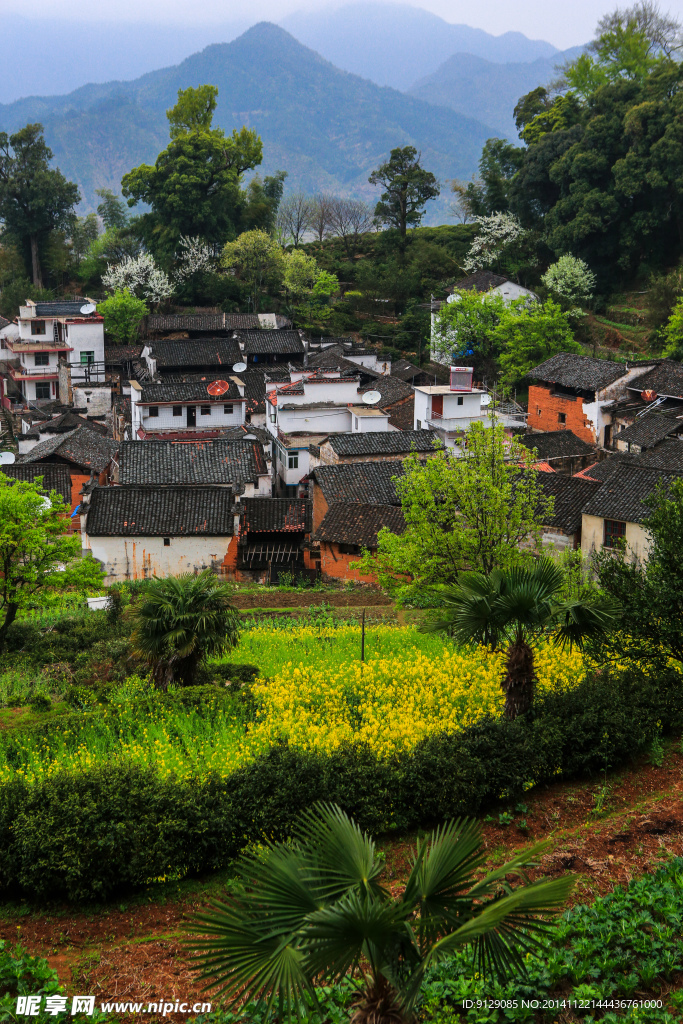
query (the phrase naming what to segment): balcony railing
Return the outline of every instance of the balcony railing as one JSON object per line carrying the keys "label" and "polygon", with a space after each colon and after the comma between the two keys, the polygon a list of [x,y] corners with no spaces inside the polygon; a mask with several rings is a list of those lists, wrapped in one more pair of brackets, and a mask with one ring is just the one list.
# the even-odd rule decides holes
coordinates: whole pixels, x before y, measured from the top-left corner
{"label": "balcony railing", "polygon": [[29,367],[21,365],[19,366],[9,366],[9,372],[12,379],[16,381],[31,378],[57,379],[59,374],[58,366],[53,364],[45,366]]}

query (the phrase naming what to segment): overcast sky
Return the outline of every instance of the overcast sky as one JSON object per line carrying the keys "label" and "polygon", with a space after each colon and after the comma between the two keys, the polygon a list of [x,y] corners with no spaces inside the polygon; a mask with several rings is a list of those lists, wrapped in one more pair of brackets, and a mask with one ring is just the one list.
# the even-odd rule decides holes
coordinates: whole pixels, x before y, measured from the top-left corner
{"label": "overcast sky", "polygon": [[[327,2],[292,0],[198,0],[107,0],[106,4],[93,4],[91,0],[0,0],[0,14],[9,12],[27,17],[39,17],[130,22],[172,22],[196,26],[199,21],[206,23],[253,22],[266,19],[276,21],[295,10],[303,8],[321,9],[331,5]],[[509,30],[517,30],[532,38],[548,40],[560,49],[586,42],[592,37],[597,18],[617,6],[617,0],[504,0],[480,0],[475,4],[461,0],[424,0],[412,5],[427,9],[453,23],[461,23],[480,28],[497,35]],[[679,17],[683,16],[683,0],[672,0],[671,4],[662,3],[662,8]],[[620,6],[626,6],[633,0],[622,0]]]}

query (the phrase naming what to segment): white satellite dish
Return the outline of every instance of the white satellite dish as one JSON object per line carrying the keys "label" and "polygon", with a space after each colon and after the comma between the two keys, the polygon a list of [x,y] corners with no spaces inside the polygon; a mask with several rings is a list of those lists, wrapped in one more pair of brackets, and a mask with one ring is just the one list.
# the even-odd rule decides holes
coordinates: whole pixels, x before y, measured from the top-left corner
{"label": "white satellite dish", "polygon": [[0,454],[0,465],[10,465],[15,463],[16,457],[14,453],[10,451],[2,451]]}
{"label": "white satellite dish", "polygon": [[245,434],[244,439],[245,440],[257,440],[257,439],[256,435],[248,433],[249,434]]}
{"label": "white satellite dish", "polygon": [[376,390],[372,390],[363,394],[362,399],[363,403],[367,405],[373,405],[377,403],[382,397],[380,392]]}
{"label": "white satellite dish", "polygon": [[247,368],[247,364],[243,362],[238,362],[232,366],[233,372],[239,373],[244,372]]}
{"label": "white satellite dish", "polygon": [[491,401],[491,396],[488,394],[483,394],[481,397],[481,406],[486,406],[490,405]]}
{"label": "white satellite dish", "polygon": [[96,311],[96,305],[92,303],[87,303],[80,307],[80,312],[84,315],[90,315]]}

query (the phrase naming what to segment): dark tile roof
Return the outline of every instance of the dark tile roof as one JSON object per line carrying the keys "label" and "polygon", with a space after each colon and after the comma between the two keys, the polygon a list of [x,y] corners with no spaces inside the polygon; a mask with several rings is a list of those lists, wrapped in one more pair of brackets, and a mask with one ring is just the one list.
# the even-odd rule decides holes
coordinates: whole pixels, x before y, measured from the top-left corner
{"label": "dark tile roof", "polygon": [[182,340],[166,340],[152,341],[148,343],[158,371],[174,368],[193,367],[220,368],[222,372],[231,372],[234,364],[241,361],[241,353],[236,342],[229,338],[194,338]]}
{"label": "dark tile roof", "polygon": [[245,396],[247,398],[246,413],[265,413],[266,378],[266,374],[270,382],[275,381],[283,383],[289,383],[291,378],[288,369],[283,369],[278,371],[276,367],[258,369],[251,366],[246,370],[240,373],[238,378],[245,384]]}
{"label": "dark tile roof", "polygon": [[585,456],[594,455],[595,448],[569,430],[561,430],[557,431],[517,435],[517,439],[527,448],[537,450],[538,458],[544,461],[566,457]]}
{"label": "dark tile roof", "polygon": [[608,519],[637,523],[641,523],[651,513],[644,501],[661,485],[667,488],[672,480],[681,477],[682,473],[667,473],[651,468],[621,463],[597,491],[584,507],[584,513]]}
{"label": "dark tile roof", "polygon": [[578,532],[581,527],[583,508],[601,486],[598,481],[565,476],[556,473],[540,472],[538,478],[545,496],[554,498],[554,509],[552,517],[546,517],[543,525],[571,534]]}
{"label": "dark tile roof", "polygon": [[4,329],[7,326],[12,322],[1,316],[0,317],[0,330]]}
{"label": "dark tile roof", "polygon": [[671,438],[663,441],[654,447],[635,455],[638,465],[646,467],[675,471],[683,471],[683,441]]}
{"label": "dark tile roof", "polygon": [[365,462],[363,463],[349,463],[316,467],[311,474],[316,482],[321,488],[323,495],[328,504],[339,501],[348,502],[359,502],[365,504],[378,504],[401,505],[392,477],[404,475],[401,462]]}
{"label": "dark tile roof", "polygon": [[119,478],[121,484],[152,484],[156,485],[195,484],[241,484],[249,482],[258,483],[257,476],[268,474],[261,442],[243,440],[233,441],[217,438],[205,441],[167,441],[161,440],[154,442],[133,441],[121,443],[119,455]]}
{"label": "dark tile roof", "polygon": [[276,329],[248,332],[238,332],[238,339],[244,346],[243,355],[265,354],[299,355],[304,353],[305,349],[299,333],[295,331],[281,330]]}
{"label": "dark tile roof", "polygon": [[80,309],[90,301],[85,298],[74,301],[36,302],[36,316],[41,317],[61,316],[81,318],[92,314],[83,314]]}
{"label": "dark tile roof", "polygon": [[664,395],[683,399],[683,364],[670,360],[663,360],[651,370],[628,384],[629,389],[641,392],[649,390],[654,392],[658,395]]}
{"label": "dark tile roof", "polygon": [[479,292],[486,292],[493,288],[498,287],[505,283],[508,279],[489,271],[484,270],[480,270],[457,281],[447,290],[452,291],[472,290]]}
{"label": "dark tile roof", "polygon": [[[204,404],[231,402],[240,398],[239,389],[229,374],[224,376],[207,375],[206,380],[190,381],[179,383],[159,383],[143,384],[139,399],[140,403],[200,402]],[[230,385],[229,390],[221,395],[213,396],[208,393],[207,386],[217,379],[223,380]]]}
{"label": "dark tile roof", "polygon": [[32,463],[48,457],[58,457],[85,470],[93,470],[100,474],[107,467],[119,448],[119,443],[110,438],[103,436],[89,426],[82,426],[64,435],[58,434],[39,443],[26,454],[19,456],[18,461],[22,463]]}
{"label": "dark tile roof", "polygon": [[414,391],[413,387],[400,379],[392,376],[381,375],[369,383],[360,387],[359,391],[361,394],[368,391],[379,391],[382,397],[376,405],[380,408],[385,408],[405,399],[414,398]]}
{"label": "dark tile roof", "polygon": [[434,452],[435,442],[441,443],[439,436],[434,431],[420,430],[407,430],[405,431],[384,431],[340,434],[330,438],[329,444],[339,456],[385,455],[394,454],[398,455],[407,454],[413,451]]}
{"label": "dark tile roof", "polygon": [[64,434],[72,431],[80,426],[86,426],[103,436],[107,436],[107,428],[101,423],[92,421],[73,412],[66,412],[39,422],[33,422],[30,429],[23,437],[39,437],[54,434]]}
{"label": "dark tile roof", "polygon": [[619,465],[625,462],[630,463],[634,462],[636,456],[626,454],[616,453],[603,460],[587,467],[574,477],[580,478],[591,479],[603,482],[609,478]]}
{"label": "dark tile roof", "polygon": [[534,368],[527,374],[527,378],[582,390],[593,391],[605,388],[628,372],[626,365],[608,360],[596,359],[571,353],[558,353]]}
{"label": "dark tile roof", "polygon": [[143,344],[129,346],[119,345],[105,346],[104,353],[105,363],[110,364],[115,364],[123,362],[127,362],[139,359],[142,352]]}
{"label": "dark tile roof", "polygon": [[235,330],[260,330],[260,322],[257,314],[224,314],[225,328]]}
{"label": "dark tile roof", "polygon": [[368,504],[353,502],[337,502],[330,506],[312,539],[326,542],[356,544],[369,549],[376,549],[378,531],[385,527],[393,533],[400,534],[405,531],[405,522],[401,508],[394,505]]}
{"label": "dark tile roof", "polygon": [[71,506],[71,482],[69,468],[64,464],[16,464],[0,466],[0,471],[12,479],[32,482],[37,477],[43,477],[43,489],[47,492],[55,490],[61,495],[67,505]]}
{"label": "dark tile roof", "polygon": [[426,371],[404,359],[400,359],[392,362],[391,367],[391,376],[396,377],[407,383],[412,383],[414,378],[429,376]]}
{"label": "dark tile roof", "polygon": [[262,532],[310,532],[312,519],[312,503],[309,499],[289,498],[247,498],[240,501],[241,519],[241,527],[249,533]]}
{"label": "dark tile roof", "polygon": [[637,418],[633,424],[616,434],[614,439],[619,441],[637,445],[642,448],[651,448],[668,435],[679,432],[683,432],[683,420],[671,415],[663,414],[654,409],[653,411]]}
{"label": "dark tile roof", "polygon": [[88,510],[86,532],[92,536],[179,536],[184,535],[231,536],[234,531],[233,497],[229,488],[217,486],[186,486],[166,487],[134,485],[99,487],[93,489]]}
{"label": "dark tile roof", "polygon": [[337,369],[346,374],[361,375],[373,379],[382,376],[380,372],[357,364],[347,359],[341,347],[334,346],[313,355],[308,355],[307,368],[331,369]]}
{"label": "dark tile roof", "polygon": [[[186,330],[191,331],[226,330],[225,313],[221,313],[151,314],[146,317],[145,326],[147,332],[170,332]],[[249,317],[250,322],[253,317]],[[258,326],[258,317],[256,321]]]}

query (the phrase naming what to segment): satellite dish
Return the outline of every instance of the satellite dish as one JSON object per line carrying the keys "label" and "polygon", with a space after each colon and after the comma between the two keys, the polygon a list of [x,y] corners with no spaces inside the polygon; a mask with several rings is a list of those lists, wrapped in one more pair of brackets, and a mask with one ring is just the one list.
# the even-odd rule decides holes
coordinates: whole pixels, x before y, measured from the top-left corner
{"label": "satellite dish", "polygon": [[247,364],[243,362],[238,362],[234,364],[232,368],[234,372],[239,373],[244,372],[247,368]]}
{"label": "satellite dish", "polygon": [[92,303],[87,303],[80,307],[80,312],[84,315],[90,315],[96,311],[96,305]]}
{"label": "satellite dish", "polygon": [[363,403],[367,405],[373,405],[377,403],[382,397],[380,392],[376,390],[372,390],[363,394],[362,399]]}
{"label": "satellite dish", "polygon": [[491,396],[488,394],[483,394],[481,397],[481,406],[488,406],[491,402]]}
{"label": "satellite dish", "polygon": [[16,457],[14,453],[10,451],[2,451],[0,454],[0,465],[10,465],[15,463]]}
{"label": "satellite dish", "polygon": [[217,380],[207,386],[207,392],[212,396],[219,396],[227,392],[230,387],[229,383],[223,380]]}
{"label": "satellite dish", "polygon": [[247,440],[257,440],[257,439],[256,435],[248,433],[249,434],[245,434],[244,439]]}

